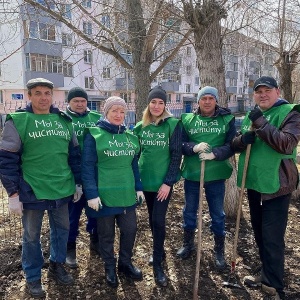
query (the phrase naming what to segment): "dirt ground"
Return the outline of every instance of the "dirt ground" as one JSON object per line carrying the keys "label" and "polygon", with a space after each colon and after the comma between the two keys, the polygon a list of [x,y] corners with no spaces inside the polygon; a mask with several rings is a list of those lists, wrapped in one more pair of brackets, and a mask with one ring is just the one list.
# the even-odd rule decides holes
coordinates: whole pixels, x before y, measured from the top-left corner
{"label": "dirt ground", "polygon": [[[90,253],[88,236],[85,230],[85,221],[82,222],[80,235],[78,239],[78,252],[79,268],[75,270],[70,270],[75,279],[75,285],[66,287],[59,285],[47,278],[48,236],[46,231],[42,238],[45,260],[43,271],[42,281],[47,291],[47,299],[100,299],[104,300],[119,299],[133,299],[137,300],[156,299],[192,299],[195,275],[196,251],[190,259],[183,261],[176,257],[176,252],[182,244],[182,214],[183,198],[182,181],[175,186],[167,217],[167,236],[165,246],[167,257],[165,265],[166,273],[170,279],[167,287],[163,288],[156,286],[153,276],[152,269],[148,264],[148,260],[152,247],[152,242],[148,222],[147,212],[145,203],[138,211],[138,229],[133,262],[143,270],[143,281],[131,283],[120,277],[120,286],[116,289],[109,288],[105,282],[103,262],[95,253]],[[221,299],[239,300],[244,299],[261,299],[260,289],[251,289],[242,285],[242,280],[259,262],[250,224],[247,202],[244,198],[243,205],[243,214],[240,227],[237,253],[238,253],[236,272],[237,282],[243,287],[239,289],[233,289],[223,286],[223,282],[228,280],[235,226],[235,219],[226,218],[226,258],[229,268],[223,273],[217,272],[214,266],[212,249],[213,245],[213,238],[209,230],[210,219],[205,199],[203,206],[202,247],[200,267],[198,298],[206,300]],[[21,250],[20,243],[0,238],[0,299],[30,299],[25,290],[25,282],[20,262]],[[286,237],[286,253],[285,276],[287,299],[300,300],[300,199],[291,201]],[[116,254],[119,246],[116,243]]]}

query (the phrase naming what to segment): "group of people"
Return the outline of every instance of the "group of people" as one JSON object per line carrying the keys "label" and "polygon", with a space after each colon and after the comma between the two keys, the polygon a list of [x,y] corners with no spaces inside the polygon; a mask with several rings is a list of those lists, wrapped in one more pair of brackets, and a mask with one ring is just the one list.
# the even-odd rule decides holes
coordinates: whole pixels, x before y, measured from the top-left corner
{"label": "group of people", "polygon": [[[220,270],[227,268],[224,255],[225,235],[225,216],[224,209],[225,181],[231,176],[232,168],[228,158],[240,151],[237,182],[240,187],[246,149],[251,143],[251,151],[245,186],[247,190],[252,226],[261,262],[258,273],[245,277],[244,282],[249,285],[261,285],[262,291],[275,299],[284,299],[284,238],[288,215],[289,200],[298,183],[298,171],[295,164],[296,148],[300,138],[300,107],[280,98],[280,92],[275,78],[264,76],[255,81],[253,89],[256,107],[246,114],[240,133],[236,132],[234,117],[229,110],[218,105],[219,98],[217,88],[207,86],[199,90],[197,98],[198,106],[196,112],[183,114],[179,120],[166,109],[167,93],[159,85],[151,89],[148,96],[148,103],[141,121],[136,124],[132,131],[126,129],[124,122],[127,108],[126,101],[114,95],[105,101],[102,115],[87,108],[88,94],[78,86],[70,90],[67,97],[68,105],[64,113],[52,105],[53,83],[43,78],[30,79],[27,84],[29,103],[26,108],[7,115],[0,146],[0,178],[7,192],[10,212],[22,216],[23,229],[22,264],[26,279],[27,290],[33,297],[40,298],[46,296],[41,280],[41,271],[44,261],[40,241],[41,228],[44,212],[48,212],[50,228],[50,261],[48,275],[61,284],[70,285],[75,281],[65,267],[76,268],[78,264],[76,256],[76,241],[79,231],[79,220],[84,208],[87,216],[87,230],[90,235],[90,248],[99,254],[104,263],[106,283],[115,289],[118,285],[117,272],[132,280],[143,280],[143,272],[132,263],[133,250],[137,231],[136,207],[146,202],[152,236],[153,251],[149,255],[149,264],[153,266],[153,272],[156,285],[166,287],[169,281],[163,266],[167,254],[164,248],[166,233],[166,215],[171,199],[173,185],[183,176],[185,200],[183,210],[183,245],[177,252],[177,258],[188,259],[196,248],[194,242],[200,189],[199,185],[201,168],[200,161],[206,161],[204,173],[204,187],[211,220],[210,228],[214,238],[215,267]],[[115,256],[114,248],[116,224],[120,230],[119,253]]]}

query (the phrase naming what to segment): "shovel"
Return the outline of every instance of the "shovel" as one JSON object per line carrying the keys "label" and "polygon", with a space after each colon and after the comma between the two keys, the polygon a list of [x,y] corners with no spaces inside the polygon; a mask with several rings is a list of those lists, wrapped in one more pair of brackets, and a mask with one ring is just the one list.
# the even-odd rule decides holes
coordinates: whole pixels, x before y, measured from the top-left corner
{"label": "shovel", "polygon": [[203,200],[203,196],[204,176],[205,167],[205,163],[204,159],[201,163],[200,183],[199,192],[199,201],[198,222],[198,239],[197,250],[196,269],[195,278],[193,290],[193,300],[197,300],[198,298],[198,292],[199,276],[200,266],[202,239],[202,220]]}
{"label": "shovel", "polygon": [[242,208],[242,204],[245,184],[248,166],[251,148],[251,144],[247,144],[244,166],[242,177],[242,181],[241,186],[239,198],[239,203],[237,215],[236,224],[235,234],[233,248],[232,252],[231,271],[227,282],[223,282],[223,285],[228,287],[237,288],[243,288],[237,283],[235,271],[236,265],[236,258],[237,246],[240,223],[240,220]]}

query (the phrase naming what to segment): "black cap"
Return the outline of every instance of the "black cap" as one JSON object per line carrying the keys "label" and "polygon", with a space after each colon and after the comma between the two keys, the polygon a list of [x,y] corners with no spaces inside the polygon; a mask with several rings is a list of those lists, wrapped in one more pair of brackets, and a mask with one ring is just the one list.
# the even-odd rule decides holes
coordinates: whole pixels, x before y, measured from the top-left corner
{"label": "black cap", "polygon": [[166,105],[167,97],[167,95],[165,90],[160,86],[156,86],[154,87],[150,90],[150,91],[148,95],[148,101],[149,103],[152,99],[157,98],[163,100]]}
{"label": "black cap", "polygon": [[259,78],[255,81],[253,88],[255,90],[260,86],[266,86],[270,88],[278,88],[278,85],[276,81],[273,77],[267,76],[263,76]]}
{"label": "black cap", "polygon": [[85,98],[88,102],[88,96],[85,90],[79,87],[74,87],[68,92],[67,101],[70,102],[73,98],[78,97],[80,97]]}
{"label": "black cap", "polygon": [[37,86],[45,86],[51,88],[49,89],[53,89],[54,85],[53,82],[50,81],[44,78],[33,78],[35,79],[30,79],[27,83],[26,85],[27,89],[31,89]]}

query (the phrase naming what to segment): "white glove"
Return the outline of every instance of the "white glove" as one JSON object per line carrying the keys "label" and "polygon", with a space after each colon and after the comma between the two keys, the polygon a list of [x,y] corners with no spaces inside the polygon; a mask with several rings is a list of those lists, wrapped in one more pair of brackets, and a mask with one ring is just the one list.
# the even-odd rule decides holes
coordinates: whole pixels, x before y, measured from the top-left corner
{"label": "white glove", "polygon": [[22,210],[23,212],[23,206],[22,202],[19,201],[19,195],[13,197],[9,197],[9,206],[8,204],[9,211],[10,213],[15,214],[21,216],[23,215]]}
{"label": "white glove", "polygon": [[202,161],[208,160],[212,160],[215,159],[215,156],[213,152],[209,152],[211,153],[200,153],[199,155],[199,159]]}
{"label": "white glove", "polygon": [[102,203],[99,197],[93,199],[91,199],[86,202],[88,202],[88,206],[97,211],[103,207],[102,204]]}
{"label": "white glove", "polygon": [[73,202],[75,203],[75,202],[79,201],[83,193],[82,188],[82,186],[78,184],[76,184],[76,190],[74,194]]}
{"label": "white glove", "polygon": [[138,206],[141,206],[144,201],[145,201],[145,197],[143,192],[141,191],[137,191],[136,194],[136,201]]}
{"label": "white glove", "polygon": [[210,145],[204,142],[200,142],[202,143],[197,144],[193,147],[193,151],[196,153],[210,152],[211,150],[211,149]]}

